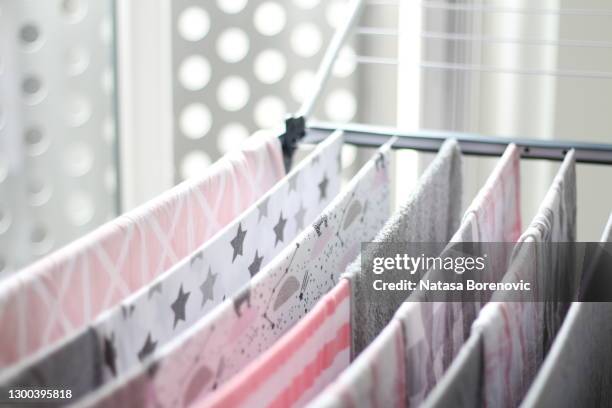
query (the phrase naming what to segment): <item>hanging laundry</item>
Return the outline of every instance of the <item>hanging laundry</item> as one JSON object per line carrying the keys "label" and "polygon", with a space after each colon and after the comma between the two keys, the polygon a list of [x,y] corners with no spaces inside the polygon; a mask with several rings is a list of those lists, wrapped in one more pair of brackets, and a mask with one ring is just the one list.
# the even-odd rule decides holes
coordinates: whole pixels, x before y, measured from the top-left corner
{"label": "hanging laundry", "polygon": [[[476,390],[455,384],[449,387],[455,392],[462,390],[461,401],[466,401],[465,407],[481,406],[514,407],[519,405],[540,366],[546,351],[560,324],[567,305],[535,301],[546,299],[544,292],[548,287],[539,284],[534,288],[540,293],[532,293],[533,302],[523,302],[505,301],[506,294],[499,292],[494,293],[489,304],[484,306],[472,328],[472,337],[478,337],[482,347],[472,347],[469,353],[481,353],[480,357],[470,356],[453,363],[454,378],[482,389]],[[523,278],[531,282],[539,275],[538,282],[547,282],[547,286],[555,280],[564,282],[564,276],[575,275],[574,261],[571,253],[543,253],[537,245],[544,242],[572,242],[575,238],[575,212],[576,208],[575,183],[575,165],[574,152],[570,151],[566,157],[537,214],[527,230],[522,234],[503,282],[513,282]],[[428,403],[434,407],[458,406],[456,402],[449,405],[443,402],[451,400],[442,396],[444,389],[433,393],[437,399]],[[482,365],[477,367],[466,362],[478,358],[482,359]]]}
{"label": "hanging laundry", "polygon": [[315,307],[286,334],[267,351],[208,398],[198,405],[199,408],[210,407],[293,407],[303,406],[318,394],[325,384],[332,380],[350,361],[350,319],[349,282],[342,278],[339,283],[315,305]]}
{"label": "hanging laundry", "polygon": [[[470,302],[429,302],[423,292],[415,291],[410,296],[409,300],[401,305],[394,318],[401,320],[405,347],[404,356],[406,363],[406,404],[411,407],[419,405],[442,376],[453,360],[468,337],[470,326],[482,304],[486,300]],[[446,250],[452,251],[454,245],[464,242],[515,242],[520,233],[520,154],[515,145],[509,145],[485,184],[464,215],[460,228],[454,235]],[[490,265],[490,274],[499,281],[506,270],[506,263],[503,258],[495,264]],[[440,282],[450,278],[449,274],[436,270],[431,270],[422,278]]]}
{"label": "hanging laundry", "polygon": [[[83,406],[162,406],[183,407],[205,397],[243,369],[272,345],[314,307],[315,303],[338,282],[339,274],[359,252],[361,242],[372,240],[389,216],[389,145],[385,145],[359,172],[310,227],[305,231],[263,270],[259,272],[237,296],[228,299],[180,337],[155,353],[153,360],[129,376],[112,383],[83,402]],[[328,180],[320,180],[320,194],[326,196]]]}
{"label": "hanging laundry", "polygon": [[[75,399],[93,390],[112,378],[120,376],[146,358],[155,348],[159,348],[188,328],[224,299],[232,295],[263,267],[313,221],[337,194],[340,188],[340,155],[343,141],[341,132],[337,132],[320,144],[283,179],[251,207],[197,251],[115,308],[102,316],[86,330],[61,343],[51,352],[0,376],[0,389],[30,386],[71,389]],[[322,195],[319,187],[321,180],[326,180],[326,194]],[[74,366],[66,365],[73,360]]]}
{"label": "hanging laundry", "polygon": [[[462,163],[460,150],[456,141],[449,140],[442,145],[438,155],[419,179],[417,185],[399,211],[391,218],[373,241],[382,243],[405,242],[427,243],[448,242],[459,226],[461,214],[462,190]],[[371,292],[371,279],[361,271],[362,261],[360,257],[348,267],[344,276],[351,282],[352,328],[352,348],[354,355],[358,355],[381,331],[391,319],[398,308],[405,300],[405,291],[385,292],[374,301],[370,298]],[[391,272],[388,271],[386,281],[394,281],[388,277]],[[365,263],[370,264],[372,259],[366,259]]]}
{"label": "hanging laundry", "polygon": [[[364,351],[319,398],[313,402],[311,406],[368,406],[381,407],[404,406],[405,371],[403,353],[403,337],[400,322],[391,319],[397,309],[405,299],[405,295],[385,292],[384,298],[376,302],[368,298],[371,292],[366,286],[369,282],[361,270],[361,259],[359,258],[348,267],[344,276],[351,284],[351,329],[354,354]],[[461,209],[462,176],[461,155],[458,145],[453,139],[444,143],[436,157],[419,179],[417,185],[399,211],[392,216],[373,241],[382,243],[403,242],[447,242],[458,227]]]}
{"label": "hanging laundry", "polygon": [[250,138],[241,150],[233,153],[211,166],[201,179],[185,182],[149,203],[122,216],[2,282],[0,286],[0,356],[0,367],[4,368],[73,333],[171,267],[220,230],[254,202],[285,175],[280,142],[274,137]]}
{"label": "hanging laundry", "polygon": [[[608,302],[600,302],[586,303],[576,302],[571,305],[566,318],[538,374],[522,404],[523,407],[574,407],[578,406],[599,407],[612,407],[612,343],[609,338],[612,331],[612,304]],[[593,262],[594,273],[602,276],[609,275],[611,255],[609,249],[612,242],[612,215],[603,233],[602,243],[606,243],[607,252]],[[605,287],[609,294],[612,288]]]}

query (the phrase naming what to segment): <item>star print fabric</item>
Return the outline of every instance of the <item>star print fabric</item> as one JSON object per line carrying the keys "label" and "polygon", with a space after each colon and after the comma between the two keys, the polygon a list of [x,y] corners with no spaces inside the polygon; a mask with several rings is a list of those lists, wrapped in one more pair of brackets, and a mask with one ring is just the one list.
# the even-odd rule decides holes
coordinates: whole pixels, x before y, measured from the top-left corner
{"label": "star print fabric", "polygon": [[[337,132],[320,144],[283,179],[232,223],[225,228],[184,261],[180,263],[147,286],[98,319],[89,330],[64,343],[53,352],[42,356],[16,375],[10,376],[4,381],[0,378],[0,384],[11,387],[35,383],[39,386],[61,386],[72,389],[74,399],[115,377],[119,377],[182,332],[245,284],[290,243],[293,238],[315,219],[340,189],[340,156],[343,140],[341,132]],[[81,356],[81,361],[75,367],[65,367],[66,354]],[[91,381],[83,381],[82,371],[90,373]],[[320,187],[324,181],[324,190]]]}
{"label": "star print fabric", "polygon": [[230,154],[212,165],[201,178],[187,181],[148,203],[104,225],[91,233],[7,279],[0,286],[0,369],[5,368],[74,333],[170,268],[219,231],[258,199],[285,175],[281,146],[276,137],[251,137],[241,149]]}
{"label": "star print fabric", "polygon": [[[386,144],[365,165],[311,226],[307,227],[289,246],[243,288],[239,294],[227,300],[173,342],[156,352],[153,360],[120,382],[116,381],[85,400],[83,406],[109,407],[118,405],[141,406],[184,407],[201,400],[230,379],[270,347],[313,308],[318,300],[335,286],[342,271],[359,253],[361,242],[371,241],[388,218],[390,210],[389,161],[390,144]],[[348,312],[344,318],[349,322]]]}

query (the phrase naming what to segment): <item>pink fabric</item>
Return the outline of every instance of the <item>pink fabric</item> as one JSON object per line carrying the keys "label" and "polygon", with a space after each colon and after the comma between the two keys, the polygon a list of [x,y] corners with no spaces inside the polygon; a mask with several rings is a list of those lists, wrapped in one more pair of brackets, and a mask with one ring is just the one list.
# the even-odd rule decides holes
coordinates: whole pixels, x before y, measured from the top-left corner
{"label": "pink fabric", "polygon": [[0,287],[0,367],[4,368],[75,331],[150,281],[194,250],[253,203],[285,175],[280,142],[274,137],[250,138],[242,150],[231,153],[213,165],[202,178],[185,182],[150,202],[118,218],[6,280]]}
{"label": "pink fabric", "polygon": [[350,364],[350,311],[349,282],[343,278],[338,285],[322,298],[312,311],[308,314],[276,344],[210,397],[197,406],[202,407],[276,407],[301,406],[308,402]]}

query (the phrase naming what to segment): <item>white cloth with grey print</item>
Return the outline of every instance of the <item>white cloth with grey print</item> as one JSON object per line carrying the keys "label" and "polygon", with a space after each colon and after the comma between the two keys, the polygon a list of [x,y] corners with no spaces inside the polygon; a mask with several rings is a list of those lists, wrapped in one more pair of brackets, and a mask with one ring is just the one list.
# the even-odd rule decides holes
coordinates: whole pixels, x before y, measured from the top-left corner
{"label": "white cloth with grey print", "polygon": [[[160,276],[151,284],[125,300],[117,307],[103,315],[88,328],[50,351],[36,357],[0,378],[0,386],[36,385],[42,387],[59,387],[72,389],[75,398],[128,371],[152,353],[188,328],[225,299],[231,297],[292,241],[308,225],[315,219],[337,194],[340,188],[342,133],[336,132],[323,142],[256,203],[188,258]],[[66,366],[66,361],[73,361],[76,366]]]}

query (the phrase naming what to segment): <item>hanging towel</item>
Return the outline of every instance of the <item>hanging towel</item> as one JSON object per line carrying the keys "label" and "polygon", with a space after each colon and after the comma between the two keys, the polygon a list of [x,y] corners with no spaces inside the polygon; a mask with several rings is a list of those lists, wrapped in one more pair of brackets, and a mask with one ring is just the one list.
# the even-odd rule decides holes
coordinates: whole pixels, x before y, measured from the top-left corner
{"label": "hanging towel", "polygon": [[[337,193],[340,187],[340,154],[343,141],[341,132],[336,132],[323,142],[284,178],[259,200],[196,252],[109,312],[103,315],[85,331],[70,339],[57,345],[53,352],[43,354],[33,361],[27,361],[0,377],[0,389],[31,386],[71,389],[73,398],[78,398],[109,380],[125,373],[156,348],[160,348],[194,323],[225,298],[231,296],[299,234],[309,224],[314,220]],[[319,183],[323,178],[328,180],[326,195],[320,195]],[[73,360],[74,366],[66,365]]]}
{"label": "hanging towel", "polygon": [[[428,302],[423,292],[415,291],[410,296],[408,301],[401,306],[395,317],[401,320],[404,332],[406,368],[406,397],[408,406],[418,406],[442,376],[453,360],[468,337],[470,327],[485,299],[471,302]],[[453,246],[465,242],[515,242],[519,236],[521,223],[520,210],[520,154],[515,145],[510,144],[485,184],[466,212],[459,230],[455,233],[446,251],[453,251]],[[500,281],[506,269],[507,263],[504,254],[509,260],[510,254],[499,253],[499,262],[489,267],[492,280]],[[434,281],[445,281],[453,278],[450,274],[437,270],[430,270],[423,279]]]}
{"label": "hanging towel", "polygon": [[146,284],[190,253],[247,208],[284,176],[284,168],[280,143],[275,137],[250,138],[242,150],[233,153],[214,164],[201,179],[185,182],[149,203],[122,216],[2,282],[0,287],[0,368],[4,368],[77,330]]}
{"label": "hanging towel", "polygon": [[[612,304],[607,302],[587,303],[576,302],[571,305],[564,323],[522,405],[524,407],[574,407],[578,406],[597,407],[612,407],[612,342],[610,338],[612,331]],[[594,261],[595,274],[610,275],[610,244],[605,246],[607,252]],[[612,215],[603,233],[602,242],[612,243]],[[608,297],[612,288],[607,287]]]}
{"label": "hanging towel", "polygon": [[[563,308],[551,307],[546,311],[541,302],[504,302],[504,293],[497,292],[492,296],[491,303],[485,305],[473,325],[471,337],[479,339],[471,341],[482,345],[465,350],[471,355],[455,362],[450,370],[454,376],[441,382],[426,405],[436,407],[471,407],[476,406],[517,407],[540,366],[549,340],[545,339],[545,331],[552,339],[561,320]],[[539,242],[571,242],[575,236],[575,175],[574,156],[573,151],[568,154],[532,223],[520,237],[503,283],[512,282],[524,278],[533,283],[533,276],[544,274],[547,267],[555,261],[556,265],[552,270],[554,280],[561,281],[563,276],[574,272],[571,254],[535,253]],[[460,400],[466,404],[451,403],[442,386],[450,387],[451,392],[463,392]],[[553,279],[537,279],[545,285],[552,285]],[[544,293],[531,294],[534,299],[544,299]],[[478,366],[467,363],[479,358],[483,363]],[[537,285],[536,290],[544,290],[545,286]],[[462,377],[463,385],[456,384]],[[468,384],[478,388],[468,388]]]}
{"label": "hanging towel", "polygon": [[330,292],[325,295],[305,317],[267,351],[207,399],[198,405],[199,408],[210,407],[292,407],[303,406],[309,401],[350,362],[350,315],[349,285],[347,279],[342,279]]}
{"label": "hanging towel", "polygon": [[[324,312],[313,310],[288,334],[274,347],[231,381],[210,399],[206,401],[205,406],[302,406],[326,386],[349,365],[349,345],[344,343],[344,330],[350,326],[343,320],[328,318],[318,331],[311,328]],[[390,218],[375,238],[373,242],[423,242],[448,241],[459,223],[461,195],[461,155],[456,141],[450,139],[441,148],[439,153],[420,179],[418,184],[400,210]],[[351,287],[352,320],[358,324],[370,323],[370,334],[373,338],[378,327],[383,328],[404,299],[398,298],[378,309],[371,315],[371,319],[388,319],[384,322],[371,322],[355,319],[355,314],[369,313],[368,295],[367,278],[361,275],[360,267],[361,263],[359,258],[348,267],[340,282],[332,292],[326,295],[317,306],[321,309],[326,305],[333,304],[345,289],[356,284],[362,286],[356,291]],[[354,384],[353,390],[358,392],[364,384]],[[348,311],[342,311],[342,316],[348,320]],[[378,387],[382,393],[387,390],[382,387]],[[309,337],[307,342],[297,341]],[[318,406],[322,402],[317,402],[313,405]]]}
{"label": "hanging towel", "polygon": [[[153,360],[119,381],[113,382],[83,402],[82,406],[150,406],[181,407],[186,406],[206,396],[230,379],[272,345],[314,307],[315,303],[338,282],[339,274],[358,253],[362,242],[372,240],[389,216],[389,143],[367,163],[326,209],[319,218],[263,270],[258,273],[238,295],[224,302],[198,323],[162,349],[154,352]],[[321,180],[321,194],[326,194],[327,180]]]}
{"label": "hanging towel", "polygon": [[[442,146],[437,156],[419,179],[417,185],[401,208],[386,224],[373,241],[381,243],[408,242],[425,243],[448,242],[459,225],[461,214],[462,190],[462,161],[460,151],[456,140],[448,140]],[[362,260],[360,257],[348,267],[344,275],[351,283],[352,353],[357,356],[379,334],[405,299],[405,292],[386,292],[374,302],[371,298],[371,279],[361,271]],[[366,259],[364,264],[370,264],[373,259]],[[394,278],[385,278],[390,282]]]}

